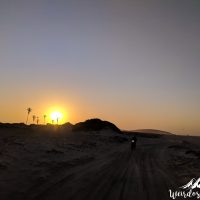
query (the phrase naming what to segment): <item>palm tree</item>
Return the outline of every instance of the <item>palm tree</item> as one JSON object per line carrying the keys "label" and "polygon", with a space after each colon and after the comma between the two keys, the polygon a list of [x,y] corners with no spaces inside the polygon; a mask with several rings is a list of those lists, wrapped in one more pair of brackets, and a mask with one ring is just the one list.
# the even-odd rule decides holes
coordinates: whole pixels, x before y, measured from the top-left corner
{"label": "palm tree", "polygon": [[33,120],[33,124],[35,122],[36,116],[34,115],[32,116]]}
{"label": "palm tree", "polygon": [[44,119],[44,124],[46,124],[46,119],[47,115],[43,115]]}
{"label": "palm tree", "polygon": [[57,124],[58,126],[59,118],[59,117],[57,117],[56,121],[57,119]]}
{"label": "palm tree", "polygon": [[37,117],[37,126],[39,122],[39,117]]}
{"label": "palm tree", "polygon": [[26,125],[28,123],[28,119],[29,115],[32,110],[30,107],[28,108],[27,109],[27,114]]}

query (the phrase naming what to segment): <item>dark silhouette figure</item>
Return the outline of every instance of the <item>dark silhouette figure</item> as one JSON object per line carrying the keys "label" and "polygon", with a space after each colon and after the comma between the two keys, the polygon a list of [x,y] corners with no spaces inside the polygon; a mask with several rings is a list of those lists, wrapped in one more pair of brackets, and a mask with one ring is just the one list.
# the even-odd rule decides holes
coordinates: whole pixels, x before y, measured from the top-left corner
{"label": "dark silhouette figure", "polygon": [[136,136],[133,136],[131,139],[131,150],[134,150],[136,147],[137,140]]}

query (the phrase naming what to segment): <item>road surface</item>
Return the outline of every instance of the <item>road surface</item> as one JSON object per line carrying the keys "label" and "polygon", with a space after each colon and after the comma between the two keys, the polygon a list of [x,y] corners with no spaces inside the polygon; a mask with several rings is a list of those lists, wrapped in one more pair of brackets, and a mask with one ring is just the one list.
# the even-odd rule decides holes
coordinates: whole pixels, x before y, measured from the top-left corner
{"label": "road surface", "polygon": [[130,143],[121,144],[114,150],[95,160],[69,170],[58,170],[55,176],[51,177],[48,182],[42,184],[34,187],[28,192],[26,197],[27,199],[42,200],[131,200],[135,199],[142,200],[161,200],[169,199],[169,189],[179,188],[173,175],[174,173],[169,169],[167,164],[168,160],[168,143],[162,139],[144,139],[145,141],[140,141],[135,151],[131,151]]}

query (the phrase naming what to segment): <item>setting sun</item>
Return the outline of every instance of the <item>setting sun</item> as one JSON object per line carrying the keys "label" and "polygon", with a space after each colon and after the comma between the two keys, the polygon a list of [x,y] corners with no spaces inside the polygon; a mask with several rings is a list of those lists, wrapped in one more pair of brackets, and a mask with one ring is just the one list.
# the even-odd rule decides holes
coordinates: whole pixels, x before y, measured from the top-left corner
{"label": "setting sun", "polygon": [[50,115],[52,122],[57,122],[57,123],[62,120],[63,114],[62,113],[58,111],[55,111],[50,114]]}
{"label": "setting sun", "polygon": [[68,120],[69,122],[69,117],[68,106],[64,105],[61,102],[60,105],[54,105],[52,106],[47,104],[46,107],[46,109],[44,109],[44,113],[46,113],[47,117],[47,123],[56,124],[61,124],[59,125],[66,123]]}

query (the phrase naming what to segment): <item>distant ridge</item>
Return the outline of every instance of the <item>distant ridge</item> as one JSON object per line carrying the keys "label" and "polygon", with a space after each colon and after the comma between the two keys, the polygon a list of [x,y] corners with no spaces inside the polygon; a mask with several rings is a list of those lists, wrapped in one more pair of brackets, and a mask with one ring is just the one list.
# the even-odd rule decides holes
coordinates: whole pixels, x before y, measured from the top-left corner
{"label": "distant ridge", "polygon": [[136,129],[138,130],[133,130],[130,132],[136,132],[141,133],[152,134],[167,135],[174,135],[172,133],[160,130],[154,129]]}
{"label": "distant ridge", "polygon": [[27,125],[23,123],[4,123],[0,122],[0,127],[3,128],[22,128],[27,127]]}

